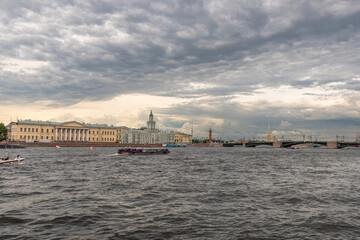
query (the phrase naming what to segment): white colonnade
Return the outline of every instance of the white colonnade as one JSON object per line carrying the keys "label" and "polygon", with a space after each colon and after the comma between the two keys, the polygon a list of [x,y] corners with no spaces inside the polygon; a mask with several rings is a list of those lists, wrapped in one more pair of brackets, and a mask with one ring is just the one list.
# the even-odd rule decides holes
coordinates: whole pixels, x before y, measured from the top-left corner
{"label": "white colonnade", "polygon": [[89,135],[90,131],[89,129],[69,128],[56,128],[55,131],[55,140],[58,141],[69,141],[88,142],[89,140]]}

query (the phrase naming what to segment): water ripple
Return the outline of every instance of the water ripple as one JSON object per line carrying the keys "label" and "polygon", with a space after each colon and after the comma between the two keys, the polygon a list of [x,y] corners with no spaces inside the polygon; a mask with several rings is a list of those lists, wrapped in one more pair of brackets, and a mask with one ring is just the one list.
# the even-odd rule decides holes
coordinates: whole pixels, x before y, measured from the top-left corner
{"label": "water ripple", "polygon": [[1,167],[0,186],[0,222],[1,226],[0,239],[357,239],[360,234],[360,217],[357,212],[360,207],[360,163],[360,151],[341,151],[321,149],[303,149],[299,151],[288,151],[284,149],[220,148],[184,148],[174,149],[168,156],[113,156],[117,148],[97,148],[91,151],[86,148],[26,148],[12,151],[13,155],[21,154],[27,158],[23,164],[12,165]]}

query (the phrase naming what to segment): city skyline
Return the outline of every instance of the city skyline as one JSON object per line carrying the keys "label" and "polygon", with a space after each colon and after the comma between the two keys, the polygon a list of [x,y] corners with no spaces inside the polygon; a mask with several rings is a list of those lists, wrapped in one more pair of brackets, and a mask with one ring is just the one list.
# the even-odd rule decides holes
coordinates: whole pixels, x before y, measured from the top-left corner
{"label": "city skyline", "polygon": [[214,1],[105,1],[100,4],[96,1],[43,1],[5,1],[0,10],[0,74],[0,99],[2,103],[0,121],[6,124],[17,119],[90,122],[136,127],[143,127],[151,109],[154,113],[157,127],[164,130],[177,130],[188,133],[194,128],[194,137],[206,137],[210,127],[215,138],[240,137],[266,137],[269,122],[272,136],[311,136],[321,139],[335,139],[336,135],[355,137],[360,130],[360,56],[360,3],[356,1]]}

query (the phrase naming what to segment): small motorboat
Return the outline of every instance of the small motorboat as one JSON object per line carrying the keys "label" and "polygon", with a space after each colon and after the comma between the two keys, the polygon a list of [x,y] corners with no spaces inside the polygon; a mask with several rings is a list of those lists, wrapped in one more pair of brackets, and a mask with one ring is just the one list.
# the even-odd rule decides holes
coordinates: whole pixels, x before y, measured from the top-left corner
{"label": "small motorboat", "polygon": [[9,164],[18,163],[24,160],[25,160],[25,158],[21,158],[20,156],[15,157],[17,158],[12,158],[6,157],[0,158],[0,165],[7,164]]}
{"label": "small motorboat", "polygon": [[288,149],[295,150],[299,150],[299,147],[296,147],[292,146],[287,148]]}
{"label": "small motorboat", "polygon": [[118,154],[122,154],[133,155],[135,154],[140,155],[150,155],[154,154],[157,155],[169,154],[170,152],[168,149],[164,148],[122,148],[118,149]]}

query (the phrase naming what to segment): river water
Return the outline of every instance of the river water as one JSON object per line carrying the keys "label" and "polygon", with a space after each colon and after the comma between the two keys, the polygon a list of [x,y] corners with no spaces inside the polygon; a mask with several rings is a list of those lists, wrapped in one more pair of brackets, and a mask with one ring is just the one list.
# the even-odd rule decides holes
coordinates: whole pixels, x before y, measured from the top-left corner
{"label": "river water", "polygon": [[33,148],[1,150],[0,155],[21,156],[27,158],[22,164],[0,165],[0,239],[201,239],[360,239],[360,149],[336,150],[305,148],[298,150],[263,148],[202,148],[188,147],[186,148],[172,148],[170,155],[152,156],[113,156],[117,148],[97,148],[92,150],[85,148]]}

